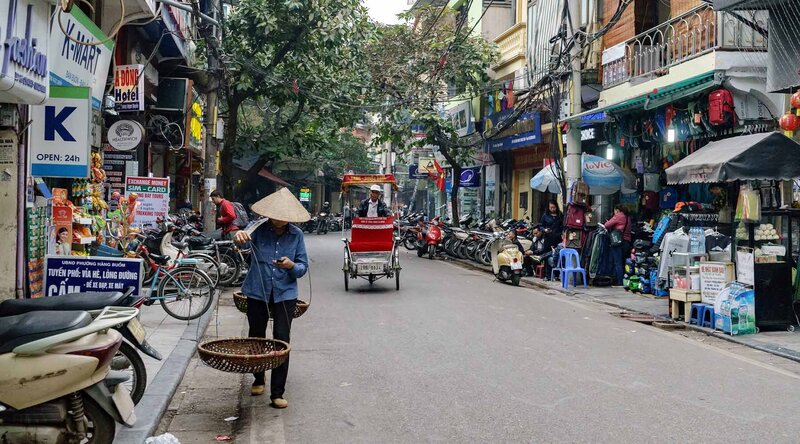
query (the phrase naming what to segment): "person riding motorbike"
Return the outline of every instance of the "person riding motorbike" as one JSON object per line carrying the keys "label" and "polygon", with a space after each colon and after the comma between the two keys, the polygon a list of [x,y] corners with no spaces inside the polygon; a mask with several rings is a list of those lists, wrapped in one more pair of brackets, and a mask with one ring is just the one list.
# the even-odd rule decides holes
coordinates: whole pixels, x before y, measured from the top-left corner
{"label": "person riding motorbike", "polygon": [[380,185],[371,185],[369,198],[368,198],[361,202],[358,212],[358,217],[387,217],[391,215],[391,213],[384,201],[380,197],[382,190]]}

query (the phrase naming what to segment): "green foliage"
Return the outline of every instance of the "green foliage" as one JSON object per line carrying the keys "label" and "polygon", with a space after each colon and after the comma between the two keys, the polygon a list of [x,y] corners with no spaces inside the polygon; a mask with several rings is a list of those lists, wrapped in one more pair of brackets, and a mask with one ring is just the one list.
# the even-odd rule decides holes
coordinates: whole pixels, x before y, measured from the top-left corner
{"label": "green foliage", "polygon": [[258,153],[270,159],[305,156],[312,152],[322,154],[336,151],[340,142],[339,128],[351,128],[364,112],[357,106],[352,106],[362,95],[365,67],[363,49],[374,36],[374,26],[369,20],[366,9],[356,0],[240,0],[225,24],[223,44],[225,75],[225,97],[227,105],[226,145],[239,153]]}

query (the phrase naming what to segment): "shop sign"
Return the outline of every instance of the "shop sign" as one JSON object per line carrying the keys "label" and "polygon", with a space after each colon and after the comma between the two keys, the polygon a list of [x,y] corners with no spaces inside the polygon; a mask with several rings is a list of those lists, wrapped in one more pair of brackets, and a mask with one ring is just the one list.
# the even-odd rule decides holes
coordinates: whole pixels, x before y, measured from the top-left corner
{"label": "shop sign", "polygon": [[128,196],[132,193],[137,193],[139,206],[134,215],[134,225],[143,226],[150,224],[155,224],[158,218],[164,218],[168,215],[169,209],[169,194],[170,182],[168,178],[139,177],[134,176],[130,177],[126,177],[125,195]]}
{"label": "shop sign", "polygon": [[144,74],[143,76],[144,65],[138,64],[134,65],[124,65],[116,66],[114,76],[114,86],[115,110],[123,112],[131,112],[144,111]]}
{"label": "shop sign", "polygon": [[48,91],[48,50],[50,9],[47,2],[36,0],[10,0],[2,2],[0,12],[0,24],[5,24],[5,30],[0,26],[2,41],[0,45],[0,59],[2,63],[0,70],[0,102],[32,104],[41,104],[46,100]]}
{"label": "shop sign", "polygon": [[125,192],[125,180],[128,175],[128,165],[131,163],[136,163],[136,154],[132,152],[118,151],[107,148],[103,155],[103,168],[106,174],[110,190],[109,194],[115,191],[123,195]]}
{"label": "shop sign", "polygon": [[470,101],[466,101],[446,111],[451,121],[454,129],[459,136],[463,137],[474,132],[474,125],[472,121],[472,105]]}
{"label": "shop sign", "polygon": [[108,131],[108,142],[113,148],[119,151],[128,151],[137,148],[143,139],[144,129],[142,125],[138,122],[130,120],[120,120],[111,125]]}
{"label": "shop sign", "polygon": [[[52,243],[50,246],[50,252],[59,256],[70,256],[73,233],[72,227],[73,219],[73,210],[70,206],[52,205],[52,224],[53,228]],[[56,192],[58,189],[54,189]]]}
{"label": "shop sign", "polygon": [[[481,183],[480,174],[481,167],[463,168],[460,177],[459,186],[463,188],[479,188]],[[448,174],[445,184],[445,191],[448,193],[452,192],[452,177]]]}
{"label": "shop sign", "polygon": [[435,158],[431,157],[420,157],[418,163],[418,172],[428,174],[436,174],[437,172],[435,165]]}
{"label": "shop sign", "polygon": [[[106,35],[78,8],[73,7],[70,13],[55,14],[51,30],[51,42],[49,50],[50,84],[56,86],[66,86],[87,87],[91,88],[91,103],[93,108],[100,109],[105,93],[106,83],[114,47],[112,39],[108,39]],[[96,45],[79,44],[68,37],[81,42],[91,43],[102,41],[103,43]],[[62,25],[67,35],[62,30]]]}
{"label": "shop sign", "polygon": [[114,258],[45,256],[45,279],[44,284],[46,296],[56,296],[78,292],[115,291],[122,291],[129,287],[135,287],[133,294],[137,295],[141,292],[142,268],[142,260],[138,258]]}
{"label": "shop sign", "polygon": [[546,145],[541,145],[531,148],[516,150],[513,153],[513,167],[515,170],[534,169],[538,169],[542,167],[544,161],[549,155],[549,147]]}
{"label": "shop sign", "polygon": [[428,173],[424,172],[420,172],[417,164],[410,164],[409,166],[408,164],[409,170],[409,178],[412,179],[426,179],[430,177]]}
{"label": "shop sign", "polygon": [[301,188],[299,192],[299,200],[302,202],[309,202],[311,198],[311,190],[308,188]]}
{"label": "shop sign", "polygon": [[89,177],[90,159],[90,120],[91,114],[90,89],[85,87],[60,87],[52,86],[50,90],[50,97],[45,104],[31,107],[31,121],[29,143],[29,151],[32,176],[39,177],[83,178]]}
{"label": "shop sign", "polygon": [[518,120],[495,135],[493,128],[507,125],[507,120],[512,118],[516,111],[513,109],[510,109],[488,116],[485,121],[485,135],[493,137],[486,141],[486,147],[488,152],[498,152],[541,143],[542,139],[541,129],[540,114],[536,112],[525,112],[520,115]]}

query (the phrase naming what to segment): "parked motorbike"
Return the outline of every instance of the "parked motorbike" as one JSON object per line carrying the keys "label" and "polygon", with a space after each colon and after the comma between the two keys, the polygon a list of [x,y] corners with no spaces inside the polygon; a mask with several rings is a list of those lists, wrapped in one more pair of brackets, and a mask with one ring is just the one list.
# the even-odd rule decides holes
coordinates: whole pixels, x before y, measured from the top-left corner
{"label": "parked motorbike", "polygon": [[[0,322],[5,322],[6,318],[34,312],[85,311],[95,315],[100,314],[105,307],[127,307],[139,309],[145,301],[144,297],[133,295],[134,288],[130,288],[123,292],[88,292],[67,294],[55,297],[31,299],[13,299],[0,302]],[[125,341],[122,342],[112,361],[111,369],[125,372],[129,377],[125,384],[135,405],[139,403],[145,391],[147,382],[146,366],[136,349],[156,360],[162,360],[162,355],[147,342],[145,329],[136,317],[112,327],[124,336]]]}
{"label": "parked motorbike", "polygon": [[122,341],[122,336],[112,327],[129,322],[137,316],[138,310],[134,308],[107,307],[94,319],[85,311],[32,312],[4,318],[0,325],[0,439],[5,443],[82,443],[105,444],[113,442],[117,422],[129,427],[135,423],[134,405],[127,390],[119,385],[127,378],[109,370],[112,360]]}
{"label": "parked motorbike", "polygon": [[503,237],[495,240],[491,245],[492,268],[495,276],[498,280],[505,282],[511,282],[515,287],[519,285],[522,275],[524,256],[517,246]]}
{"label": "parked motorbike", "polygon": [[441,223],[438,218],[434,218],[427,227],[418,234],[418,239],[425,247],[419,248],[420,242],[418,245],[417,253],[420,258],[427,253],[430,260],[433,259],[438,249],[442,239],[442,231],[439,225]]}

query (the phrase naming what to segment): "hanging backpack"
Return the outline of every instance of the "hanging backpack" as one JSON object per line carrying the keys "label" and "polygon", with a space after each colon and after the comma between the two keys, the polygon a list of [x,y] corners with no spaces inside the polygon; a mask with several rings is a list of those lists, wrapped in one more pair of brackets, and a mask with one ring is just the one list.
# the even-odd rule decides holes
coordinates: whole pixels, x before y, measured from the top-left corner
{"label": "hanging backpack", "polygon": [[708,112],[709,122],[712,126],[719,127],[730,127],[734,125],[736,121],[734,100],[731,92],[723,88],[714,91],[709,94],[709,103]]}
{"label": "hanging backpack", "polygon": [[579,229],[583,229],[585,221],[586,211],[586,207],[570,203],[567,208],[565,215],[565,226],[569,228]]}
{"label": "hanging backpack", "polygon": [[575,204],[584,205],[588,205],[589,201],[589,188],[587,184],[582,181],[577,181],[572,185],[571,196],[571,202]]}

